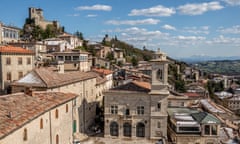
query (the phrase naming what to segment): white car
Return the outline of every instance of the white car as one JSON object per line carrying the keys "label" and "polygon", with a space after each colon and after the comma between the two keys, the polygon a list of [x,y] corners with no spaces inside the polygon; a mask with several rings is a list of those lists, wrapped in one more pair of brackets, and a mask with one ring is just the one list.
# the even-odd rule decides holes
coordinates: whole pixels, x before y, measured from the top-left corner
{"label": "white car", "polygon": [[78,140],[73,140],[73,144],[80,144],[80,141]]}

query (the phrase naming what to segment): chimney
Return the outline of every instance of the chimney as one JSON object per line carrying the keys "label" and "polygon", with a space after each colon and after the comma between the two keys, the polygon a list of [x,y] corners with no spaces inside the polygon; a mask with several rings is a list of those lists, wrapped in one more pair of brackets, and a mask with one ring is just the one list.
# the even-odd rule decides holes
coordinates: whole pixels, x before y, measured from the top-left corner
{"label": "chimney", "polygon": [[64,61],[58,61],[57,65],[58,73],[59,73],[63,74],[64,72]]}
{"label": "chimney", "polygon": [[25,89],[25,94],[30,96],[34,96],[34,90],[32,88],[28,87]]}
{"label": "chimney", "polygon": [[12,118],[12,111],[9,111],[7,115],[8,118]]}

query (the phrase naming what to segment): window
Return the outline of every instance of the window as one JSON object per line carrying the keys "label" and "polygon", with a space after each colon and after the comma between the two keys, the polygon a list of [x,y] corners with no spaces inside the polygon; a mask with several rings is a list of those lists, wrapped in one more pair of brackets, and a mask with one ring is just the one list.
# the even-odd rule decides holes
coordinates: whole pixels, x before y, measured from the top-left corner
{"label": "window", "polygon": [[41,117],[40,122],[40,129],[43,129],[43,119]]}
{"label": "window", "polygon": [[22,65],[22,57],[18,57],[18,65]]}
{"label": "window", "polygon": [[184,102],[181,102],[181,106],[184,106]]}
{"label": "window", "polygon": [[67,61],[71,61],[71,56],[65,56],[65,60]]}
{"label": "window", "polygon": [[79,61],[79,56],[73,56],[73,60],[75,61]]}
{"label": "window", "polygon": [[27,65],[30,65],[31,63],[31,58],[27,58]]}
{"label": "window", "polygon": [[75,119],[73,122],[73,132],[74,134],[77,130],[77,121]]}
{"label": "window", "polygon": [[58,109],[56,109],[55,112],[55,118],[57,119],[59,114],[58,113]]}
{"label": "window", "polygon": [[144,106],[137,106],[137,114],[139,115],[143,115],[144,113]]}
{"label": "window", "polygon": [[27,129],[25,127],[23,135],[23,140],[26,141],[27,141]]}
{"label": "window", "polygon": [[74,99],[73,102],[73,106],[76,106],[76,99]]}
{"label": "window", "polygon": [[217,135],[217,126],[216,125],[212,125],[212,127],[211,131],[212,135]]}
{"label": "window", "polygon": [[118,131],[119,127],[117,122],[111,122],[110,127],[110,135],[113,136],[118,136],[119,135]]}
{"label": "window", "polygon": [[162,110],[161,109],[161,102],[158,102],[157,107],[158,111]]}
{"label": "window", "polygon": [[162,122],[158,121],[157,126],[159,128],[161,128],[161,123]]}
{"label": "window", "polygon": [[210,135],[210,126],[209,125],[205,125],[204,129],[205,135]]}
{"label": "window", "polygon": [[130,123],[124,123],[123,126],[123,135],[127,137],[131,137],[131,131],[132,127]]}
{"label": "window", "polygon": [[68,104],[66,104],[66,113],[68,113]]}
{"label": "window", "polygon": [[130,115],[130,111],[128,107],[125,111],[125,115]]}
{"label": "window", "polygon": [[18,79],[22,78],[23,76],[23,72],[18,72]]}
{"label": "window", "polygon": [[6,65],[11,65],[11,59],[12,58],[8,57],[6,59]]}
{"label": "window", "polygon": [[7,80],[11,81],[11,72],[7,72]]}
{"label": "window", "polygon": [[57,133],[56,138],[56,144],[59,144],[59,135]]}
{"label": "window", "polygon": [[156,77],[157,79],[162,80],[163,76],[162,77],[163,72],[162,69],[158,69]]}
{"label": "window", "polygon": [[112,105],[110,109],[112,115],[113,114],[117,114],[118,112],[118,106],[116,105]]}
{"label": "window", "polygon": [[136,136],[139,137],[145,137],[145,125],[142,123],[138,123],[136,127]]}
{"label": "window", "polygon": [[168,107],[171,107],[171,101],[168,101]]}

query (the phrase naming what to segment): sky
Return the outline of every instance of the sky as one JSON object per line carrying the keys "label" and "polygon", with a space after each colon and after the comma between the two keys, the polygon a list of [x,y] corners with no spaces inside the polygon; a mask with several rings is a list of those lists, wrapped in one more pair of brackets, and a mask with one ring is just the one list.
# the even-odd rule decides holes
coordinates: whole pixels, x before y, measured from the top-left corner
{"label": "sky", "polygon": [[16,0],[1,0],[0,11],[0,21],[7,25],[13,25],[22,28],[24,24],[25,20],[28,16],[28,7],[34,7],[43,9],[43,14],[45,19],[50,21],[55,20],[59,21],[60,25],[65,27],[65,31],[71,33],[78,31],[82,32],[85,39],[92,41],[101,42],[106,33],[110,37],[116,37],[120,40],[129,43],[136,47],[141,49],[145,46],[148,50],[156,50],[159,48],[173,58],[183,58],[197,55],[208,56],[222,56],[226,57],[233,56],[240,56],[240,0],[24,0],[20,1]]}

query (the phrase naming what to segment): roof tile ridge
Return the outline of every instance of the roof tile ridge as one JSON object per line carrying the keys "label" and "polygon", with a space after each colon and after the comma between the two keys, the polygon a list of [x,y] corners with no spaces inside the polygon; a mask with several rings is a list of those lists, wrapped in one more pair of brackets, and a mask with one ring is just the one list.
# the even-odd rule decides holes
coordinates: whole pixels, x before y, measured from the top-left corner
{"label": "roof tile ridge", "polygon": [[38,70],[39,70],[39,68],[35,68],[33,71],[44,83],[46,87],[49,87],[48,82],[47,84],[46,80],[43,79],[45,78],[42,78]]}

